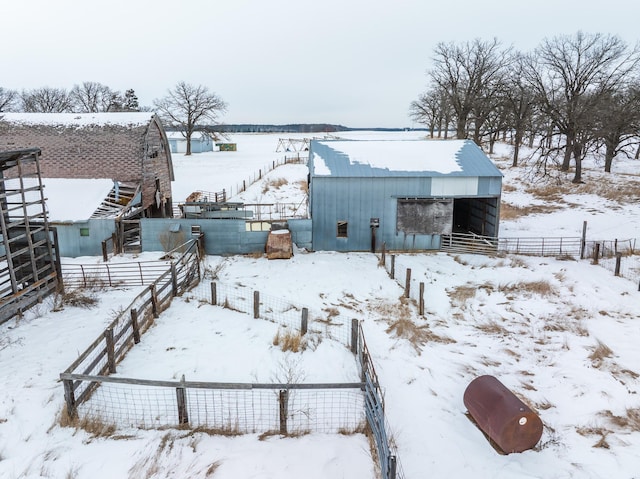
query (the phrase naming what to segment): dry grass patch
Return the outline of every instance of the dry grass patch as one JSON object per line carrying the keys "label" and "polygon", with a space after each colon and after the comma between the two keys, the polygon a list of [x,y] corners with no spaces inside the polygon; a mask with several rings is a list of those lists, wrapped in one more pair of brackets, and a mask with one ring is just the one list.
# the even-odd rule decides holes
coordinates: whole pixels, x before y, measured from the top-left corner
{"label": "dry grass patch", "polygon": [[514,220],[523,217],[535,214],[548,214],[563,208],[561,205],[547,205],[549,204],[541,205],[517,206],[504,202],[500,205],[500,220]]}
{"label": "dry grass patch", "polygon": [[447,293],[450,299],[452,306],[460,307],[464,309],[466,305],[466,302],[475,297],[477,289],[477,286],[466,285],[461,285],[447,291]]}
{"label": "dry grass patch", "polygon": [[406,339],[414,348],[419,354],[423,346],[430,342],[442,343],[443,344],[455,343],[455,340],[447,337],[437,335],[431,331],[428,325],[417,325],[408,319],[398,319],[391,322],[389,326],[385,331],[389,334],[393,334],[399,338]]}
{"label": "dry grass patch", "polygon": [[598,339],[596,346],[592,348],[592,353],[588,356],[594,368],[600,368],[603,364],[606,359],[613,356],[613,352],[607,345],[603,343]]}
{"label": "dry grass patch", "polygon": [[610,410],[603,411],[600,415],[606,418],[610,423],[619,428],[628,432],[640,432],[640,408],[627,408],[623,416],[614,415]]}
{"label": "dry grass patch", "polygon": [[264,182],[263,184],[262,193],[265,194],[272,189],[276,189],[276,190],[288,184],[288,180],[285,178],[275,178]]}
{"label": "dry grass patch", "polygon": [[592,447],[596,448],[600,448],[609,449],[610,447],[606,439],[611,432],[612,431],[602,427],[591,426],[587,427],[580,427],[576,428],[576,432],[581,435],[585,437],[592,436],[600,436],[596,443]]}
{"label": "dry grass patch", "polygon": [[273,346],[279,346],[282,351],[285,352],[290,351],[295,353],[300,352],[306,350],[306,342],[300,332],[288,331],[284,331],[279,329],[276,335],[273,339]]}
{"label": "dry grass patch", "polygon": [[540,280],[539,281],[521,282],[497,286],[499,291],[505,293],[523,293],[536,294],[542,296],[548,296],[555,293],[555,289],[548,281]]}
{"label": "dry grass patch", "polygon": [[506,328],[494,320],[488,320],[488,321],[474,325],[475,328],[487,334],[491,334],[499,336],[506,336],[510,333]]}
{"label": "dry grass patch", "polygon": [[296,183],[298,186],[298,188],[306,194],[308,194],[308,182],[305,180],[300,180]]}

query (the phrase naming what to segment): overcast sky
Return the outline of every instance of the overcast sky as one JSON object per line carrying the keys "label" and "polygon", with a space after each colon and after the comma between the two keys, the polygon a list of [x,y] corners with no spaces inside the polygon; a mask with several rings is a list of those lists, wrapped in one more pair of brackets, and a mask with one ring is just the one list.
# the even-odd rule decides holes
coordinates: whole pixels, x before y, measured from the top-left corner
{"label": "overcast sky", "polygon": [[408,105],[426,89],[428,71],[436,43],[496,39],[523,51],[533,50],[543,39],[578,32],[616,34],[631,46],[639,40],[640,1],[634,0],[539,0],[532,2],[497,0],[198,0],[111,0],[105,3],[82,0],[0,0],[0,87],[18,90],[47,86],[69,89],[85,81],[99,82],[119,91],[134,88],[142,105],[150,106],[179,81],[206,86],[228,103],[228,111],[222,118],[223,123],[332,123],[355,127],[415,127],[408,117]]}

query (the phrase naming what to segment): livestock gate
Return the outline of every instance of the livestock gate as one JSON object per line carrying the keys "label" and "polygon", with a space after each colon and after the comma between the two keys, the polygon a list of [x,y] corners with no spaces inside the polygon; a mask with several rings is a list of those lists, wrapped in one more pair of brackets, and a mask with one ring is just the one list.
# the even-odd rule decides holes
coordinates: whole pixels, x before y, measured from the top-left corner
{"label": "livestock gate", "polygon": [[0,152],[0,324],[39,302],[45,297],[54,292],[61,286],[59,260],[54,231],[49,228],[46,215],[46,207],[39,167],[40,148]]}

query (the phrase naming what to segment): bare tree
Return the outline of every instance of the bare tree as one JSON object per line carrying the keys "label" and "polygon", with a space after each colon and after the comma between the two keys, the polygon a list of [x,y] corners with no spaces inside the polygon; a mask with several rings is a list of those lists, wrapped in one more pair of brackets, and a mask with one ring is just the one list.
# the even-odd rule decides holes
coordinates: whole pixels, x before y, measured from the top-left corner
{"label": "bare tree", "polygon": [[628,53],[625,43],[617,36],[579,33],[571,36],[561,36],[544,40],[533,56],[529,56],[524,73],[537,95],[537,99],[543,113],[548,116],[554,127],[552,134],[564,135],[564,158],[561,169],[568,172],[572,156],[575,163],[575,174],[572,181],[579,184],[582,180],[582,160],[589,149],[597,139],[595,133],[597,126],[596,115],[607,92],[615,91],[637,66],[639,58],[637,48]]}
{"label": "bare tree", "polygon": [[86,113],[105,112],[109,110],[115,92],[114,92],[107,86],[97,82],[84,82],[80,85],[74,85],[69,94],[70,98],[73,103],[74,109],[77,112]]}
{"label": "bare tree", "polygon": [[508,125],[513,131],[513,135],[514,151],[513,155],[512,166],[516,167],[518,163],[520,147],[522,143],[527,128],[531,129],[532,121],[532,116],[534,112],[535,102],[535,93],[527,83],[523,80],[524,67],[524,57],[517,52],[514,56],[513,66],[505,78],[505,88],[503,98],[503,104],[506,112]]}
{"label": "bare tree", "polygon": [[72,111],[72,102],[69,95],[65,89],[47,87],[44,87],[21,92],[22,110],[26,112],[40,112],[51,113],[68,112]]}
{"label": "bare tree", "polygon": [[439,43],[435,49],[434,66],[428,73],[439,89],[446,93],[456,116],[456,134],[458,138],[466,138],[471,114],[475,107],[477,111],[474,120],[474,129],[477,137],[486,118],[490,104],[499,88],[501,76],[509,62],[509,49],[502,49],[500,42],[496,39],[489,41],[477,40],[459,45],[452,43]]}
{"label": "bare tree", "polygon": [[628,147],[636,143],[637,134],[640,129],[640,85],[637,84],[618,92],[611,92],[608,98],[604,97],[599,114],[599,135],[604,143],[605,151],[604,168],[605,172],[610,173],[614,157],[619,154],[628,154]]}
{"label": "bare tree", "polygon": [[218,115],[226,111],[226,104],[222,99],[202,85],[196,86],[181,82],[172,89],[168,91],[168,95],[163,98],[153,102],[159,114],[167,124],[180,127],[186,139],[187,144],[186,155],[191,155],[191,137],[197,126],[202,126],[203,122],[207,121],[214,125],[217,121]]}
{"label": "bare tree", "polygon": [[18,98],[18,94],[16,91],[0,87],[0,112],[7,111],[11,111],[17,102]]}
{"label": "bare tree", "polygon": [[448,134],[448,130],[451,117],[451,108],[444,93],[434,88],[420,95],[418,99],[414,101],[410,104],[409,113],[410,118],[414,121],[425,125],[429,129],[431,138],[433,138],[436,130],[437,132],[437,137],[441,138],[444,129],[445,139]]}

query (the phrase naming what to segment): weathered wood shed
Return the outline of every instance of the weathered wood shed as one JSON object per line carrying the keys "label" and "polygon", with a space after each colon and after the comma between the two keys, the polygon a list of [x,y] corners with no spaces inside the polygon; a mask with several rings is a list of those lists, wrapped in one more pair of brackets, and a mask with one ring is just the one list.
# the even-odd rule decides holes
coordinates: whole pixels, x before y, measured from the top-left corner
{"label": "weathered wood shed", "polygon": [[392,250],[418,250],[439,249],[443,237],[454,232],[469,232],[497,238],[499,226],[499,210],[502,176],[498,169],[476,144],[469,140],[369,140],[365,141],[345,140],[311,140],[309,161],[309,197],[312,222],[312,245],[314,250],[355,251],[377,250],[383,242]]}
{"label": "weathered wood shed", "polygon": [[146,217],[163,217],[172,215],[171,182],[174,178],[170,148],[165,131],[158,117],[152,112],[131,112],[123,113],[0,113],[0,150],[14,150],[22,148],[40,148],[42,153],[40,160],[42,178],[97,179],[108,179],[118,183],[138,186],[140,193],[140,205]]}

